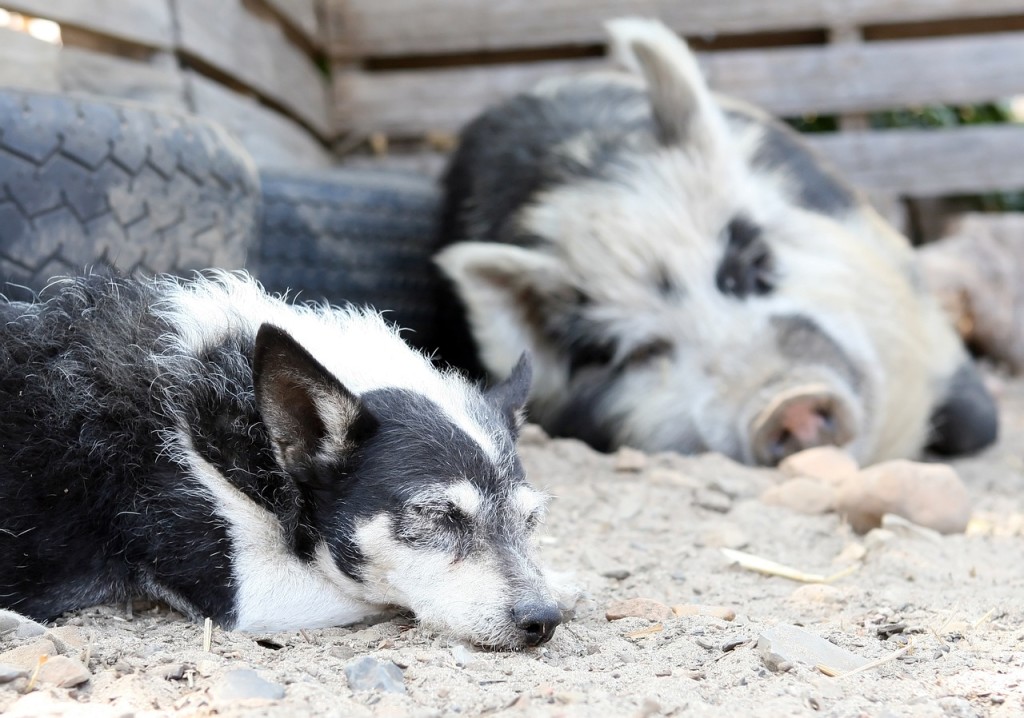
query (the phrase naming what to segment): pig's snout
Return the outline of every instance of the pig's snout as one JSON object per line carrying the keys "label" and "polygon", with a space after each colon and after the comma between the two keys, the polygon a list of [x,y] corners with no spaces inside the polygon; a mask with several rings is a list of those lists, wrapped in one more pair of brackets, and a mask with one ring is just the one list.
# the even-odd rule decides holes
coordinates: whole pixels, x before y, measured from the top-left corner
{"label": "pig's snout", "polygon": [[751,426],[752,448],[755,460],[760,464],[774,466],[788,456],[804,449],[826,445],[842,446],[854,439],[854,423],[849,411],[839,396],[825,388],[813,387],[801,387],[777,396],[756,416]]}

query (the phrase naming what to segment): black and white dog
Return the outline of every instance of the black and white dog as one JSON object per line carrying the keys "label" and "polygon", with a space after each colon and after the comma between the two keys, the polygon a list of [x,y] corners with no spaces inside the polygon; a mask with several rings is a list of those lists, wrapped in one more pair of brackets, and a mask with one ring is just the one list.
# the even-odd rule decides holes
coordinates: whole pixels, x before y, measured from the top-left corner
{"label": "black and white dog", "polygon": [[560,612],[529,544],[530,533],[544,512],[545,497],[528,485],[514,447],[520,412],[528,391],[531,371],[525,358],[507,381],[483,393],[455,374],[439,372],[372,311],[289,304],[269,295],[243,274],[213,273],[186,283],[171,279],[131,280],[98,276],[60,280],[37,303],[0,303],[0,605],[43,620],[78,607],[143,595],[160,599],[194,619],[210,617],[229,630],[280,630],[348,624],[397,606],[413,610],[421,621],[482,645],[518,649],[549,640],[560,620]]}

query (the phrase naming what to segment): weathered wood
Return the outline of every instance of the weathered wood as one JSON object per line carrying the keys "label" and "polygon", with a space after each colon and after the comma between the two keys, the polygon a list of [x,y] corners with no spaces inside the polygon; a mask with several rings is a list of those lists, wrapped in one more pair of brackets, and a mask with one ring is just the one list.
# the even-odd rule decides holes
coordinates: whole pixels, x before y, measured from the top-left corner
{"label": "weathered wood", "polygon": [[859,186],[868,190],[908,196],[921,197],[1024,189],[1024,136],[1024,125],[968,126],[939,130],[897,130],[809,135],[808,139],[846,177]]}
{"label": "weathered wood", "polygon": [[328,119],[326,83],[320,71],[308,56],[291,43],[277,24],[258,17],[247,10],[240,0],[177,0],[176,5],[180,33],[179,42],[182,51],[228,75],[267,98],[281,105],[325,138],[332,132]]}
{"label": "weathered wood", "polygon": [[158,48],[169,48],[173,43],[173,23],[169,0],[4,0],[3,5],[5,9],[72,25],[131,42]]}
{"label": "weathered wood", "polygon": [[184,76],[174,63],[145,63],[66,46],[59,54],[59,79],[62,90],[68,92],[82,92],[110,98],[141,102],[179,111],[186,111]]}
{"label": "weathered wood", "polygon": [[331,48],[339,53],[378,57],[424,54],[439,54],[603,43],[602,21],[625,14],[659,17],[680,33],[694,37],[712,37],[716,35],[827,28],[842,25],[856,25],[1012,15],[1024,12],[1020,0],[789,0],[767,3],[763,0],[536,0],[528,4],[509,0],[328,0],[327,5],[332,31]]}
{"label": "weathered wood", "polygon": [[[868,197],[888,216],[895,217],[887,206],[896,196],[923,197],[1024,189],[1024,163],[1017,160],[1024,156],[1024,125],[991,125],[962,127],[942,130],[896,130],[834,133],[807,135],[807,139],[840,174],[867,193]],[[421,152],[413,154],[397,154],[380,157],[349,157],[342,161],[352,167],[376,167],[438,176],[444,167],[444,157],[434,152]]]}
{"label": "weathered wood", "polygon": [[186,110],[183,77],[174,64],[156,64],[129,60],[77,48],[62,48],[36,39],[22,33],[0,28],[0,87],[14,87],[52,92],[80,92],[113,99],[143,102],[178,111]]}
{"label": "weathered wood", "polygon": [[[782,116],[860,112],[930,104],[956,104],[988,101],[1024,92],[1024,33],[776,49],[703,53],[699,58],[713,89],[740,97]],[[337,72],[334,84],[339,123],[358,132],[378,131],[401,136],[418,136],[427,131],[454,131],[490,103],[529,88],[541,78],[604,66],[602,59],[367,73],[355,71]]]}
{"label": "weathered wood", "polygon": [[61,89],[59,75],[59,63],[60,47],[41,41],[22,33],[0,28],[0,87],[10,87],[55,92]]}
{"label": "weathered wood", "polygon": [[323,37],[318,16],[317,5],[317,0],[262,0],[271,7],[291,26],[296,30],[302,33],[306,40],[316,47],[321,47],[323,43]]}
{"label": "weathered wood", "polygon": [[539,63],[457,68],[422,71],[396,71],[369,73],[358,70],[339,70],[334,73],[335,120],[342,128],[363,135],[380,132],[401,137],[419,137],[431,131],[454,132],[484,107],[529,88],[544,78],[604,66],[603,61],[558,61]]}
{"label": "weathered wood", "polygon": [[262,105],[254,99],[232,91],[197,73],[188,71],[187,80],[192,107],[196,114],[219,122],[229,129],[249,152],[259,167],[323,168],[331,165],[334,158],[305,128],[284,116]]}

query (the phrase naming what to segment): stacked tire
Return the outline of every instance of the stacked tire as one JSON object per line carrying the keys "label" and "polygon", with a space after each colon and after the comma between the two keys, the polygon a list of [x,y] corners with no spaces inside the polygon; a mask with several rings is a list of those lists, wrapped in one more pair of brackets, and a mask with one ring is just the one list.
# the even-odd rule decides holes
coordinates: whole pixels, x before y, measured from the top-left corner
{"label": "stacked tire", "polygon": [[267,172],[261,178],[247,152],[219,125],[196,117],[145,106],[84,97],[16,90],[0,90],[0,292],[13,300],[31,300],[53,276],[86,271],[186,275],[203,268],[248,268],[271,290],[307,300],[367,304],[386,311],[393,322],[415,329],[423,344],[434,322],[433,288],[436,281],[431,264],[438,200],[433,184],[425,178],[370,172],[332,171],[315,173]]}

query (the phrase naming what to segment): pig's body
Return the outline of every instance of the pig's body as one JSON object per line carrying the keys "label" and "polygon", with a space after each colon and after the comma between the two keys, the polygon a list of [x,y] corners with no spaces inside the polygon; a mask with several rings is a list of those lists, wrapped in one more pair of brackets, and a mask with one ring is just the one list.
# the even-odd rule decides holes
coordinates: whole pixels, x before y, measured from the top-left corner
{"label": "pig's body", "polygon": [[710,94],[686,45],[655,22],[628,20],[610,24],[614,50],[640,74],[608,73],[550,81],[489,111],[468,126],[446,177],[447,200],[439,264],[453,286],[455,312],[468,320],[441,349],[445,358],[500,379],[508,374],[525,348],[536,358],[530,415],[554,434],[580,437],[603,450],[627,444],[650,450],[719,451],[746,462],[772,464],[795,450],[819,444],[843,444],[862,462],[917,454],[925,446],[952,453],[979,448],[995,438],[995,408],[933,298],[924,290],[909,243],[814,155],[798,135],[754,108]]}

